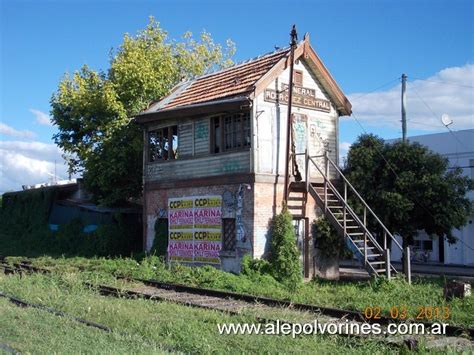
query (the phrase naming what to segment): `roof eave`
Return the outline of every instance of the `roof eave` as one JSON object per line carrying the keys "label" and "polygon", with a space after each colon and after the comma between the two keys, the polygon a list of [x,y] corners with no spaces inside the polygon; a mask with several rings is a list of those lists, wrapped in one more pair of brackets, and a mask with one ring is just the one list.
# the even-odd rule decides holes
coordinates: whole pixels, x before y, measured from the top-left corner
{"label": "roof eave", "polygon": [[170,109],[161,110],[153,112],[146,112],[135,116],[134,121],[140,124],[144,124],[158,120],[185,117],[190,117],[229,111],[241,110],[245,108],[250,107],[252,102],[247,95],[225,99],[217,100],[182,106],[175,107]]}
{"label": "roof eave", "polygon": [[314,64],[318,72],[320,72],[324,81],[322,84],[336,103],[336,108],[340,115],[345,115],[350,116],[352,112],[352,106],[350,102],[340,88],[334,79],[317,54],[314,50],[309,43],[309,41],[305,42],[305,49],[303,54],[305,59],[310,59],[310,62]]}
{"label": "roof eave", "polygon": [[[332,101],[335,105],[336,109],[341,116],[351,115],[352,111],[352,105],[342,91],[328,70],[322,62],[319,57],[309,43],[309,36],[306,36],[304,41],[295,49],[295,60],[302,57],[314,65],[313,70],[321,75],[319,78],[321,83],[330,96]],[[268,85],[289,66],[289,56],[287,55],[278,62],[260,79],[256,82],[254,95],[256,96],[265,90]]]}

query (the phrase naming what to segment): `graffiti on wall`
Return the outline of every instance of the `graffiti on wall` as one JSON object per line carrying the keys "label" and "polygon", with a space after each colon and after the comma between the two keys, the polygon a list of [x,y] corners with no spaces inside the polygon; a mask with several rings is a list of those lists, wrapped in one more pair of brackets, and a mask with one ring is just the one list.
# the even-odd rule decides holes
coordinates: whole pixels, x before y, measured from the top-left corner
{"label": "graffiti on wall", "polygon": [[195,130],[197,140],[198,139],[207,139],[208,137],[208,125],[207,121],[199,121],[197,122],[196,123]]}
{"label": "graffiti on wall", "polygon": [[[296,154],[304,154],[306,150],[307,146],[307,119],[306,115],[295,114],[293,115],[292,128],[293,129],[292,136],[293,140]],[[304,155],[296,155],[296,162],[300,173],[303,177],[305,174],[305,159]]]}
{"label": "graffiti on wall", "polygon": [[239,160],[229,160],[225,162],[220,169],[219,173],[232,173],[242,171],[242,167]]}
{"label": "graffiti on wall", "polygon": [[322,133],[321,133],[324,128],[320,127],[325,127],[324,124],[319,121],[315,121],[317,122],[310,125],[310,134],[312,145],[311,154],[314,155],[323,155],[329,148],[329,141],[325,138],[323,137]]}
{"label": "graffiti on wall", "polygon": [[243,209],[244,189],[243,187],[247,185],[242,183],[239,187],[237,194],[237,199],[236,220],[236,237],[237,241],[244,242],[246,241],[245,231],[242,216]]}

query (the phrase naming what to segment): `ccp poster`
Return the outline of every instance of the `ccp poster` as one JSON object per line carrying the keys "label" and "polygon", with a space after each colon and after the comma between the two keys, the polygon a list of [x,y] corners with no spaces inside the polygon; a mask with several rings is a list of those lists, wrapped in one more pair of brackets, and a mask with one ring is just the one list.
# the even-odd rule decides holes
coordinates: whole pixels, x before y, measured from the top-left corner
{"label": "ccp poster", "polygon": [[168,251],[169,261],[193,262],[193,238],[193,210],[194,200],[191,198],[173,198],[168,201],[169,240],[168,245]]}
{"label": "ccp poster", "polygon": [[188,262],[220,264],[219,252],[222,246],[222,200],[221,196],[197,196],[195,197],[173,198],[169,199],[168,204],[169,232],[169,260],[179,262]]}

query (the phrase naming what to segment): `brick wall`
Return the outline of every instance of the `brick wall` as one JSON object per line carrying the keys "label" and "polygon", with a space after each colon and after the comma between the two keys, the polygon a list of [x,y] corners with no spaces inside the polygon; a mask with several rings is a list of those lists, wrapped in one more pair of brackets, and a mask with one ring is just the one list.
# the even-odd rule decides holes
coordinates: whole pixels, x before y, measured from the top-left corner
{"label": "brick wall", "polygon": [[[283,183],[278,184],[266,182],[256,182],[250,185],[251,189],[244,188],[244,198],[242,215],[246,238],[246,242],[237,242],[236,252],[224,254],[221,258],[221,266],[225,271],[239,272],[241,257],[248,252],[255,258],[265,257],[269,250],[270,244],[270,223],[275,215],[281,212],[283,197]],[[227,190],[236,197],[240,184],[227,184],[225,185],[206,186],[150,190],[146,191],[146,249],[150,250],[152,246],[154,237],[154,224],[159,215],[167,216],[167,208],[168,198],[191,196],[216,195],[223,195]],[[314,200],[309,195],[306,207],[306,215],[309,220],[309,231],[311,230],[310,226],[313,220],[322,214],[317,208]],[[309,270],[312,270],[313,256],[313,246],[310,234],[307,246],[309,253]]]}
{"label": "brick wall", "polygon": [[[265,257],[269,251],[271,235],[269,229],[271,221],[275,214],[280,213],[282,208],[283,194],[284,189],[283,184],[265,183],[260,182],[254,184],[254,195],[255,199],[254,206],[254,245],[253,258],[260,258]],[[312,268],[314,250],[311,235],[311,223],[322,214],[316,206],[316,203],[309,194],[306,206],[306,215],[308,218],[308,241],[306,245],[308,252],[307,254],[309,263],[307,266],[308,277],[312,277]]]}
{"label": "brick wall", "polygon": [[[236,197],[240,184],[228,184],[226,185],[204,186],[172,188],[146,191],[146,206],[145,210],[147,223],[145,240],[146,250],[150,250],[153,244],[154,236],[154,224],[159,215],[167,217],[167,208],[168,198],[191,196],[218,195],[222,196],[224,192],[229,191]],[[235,253],[226,253],[221,256],[221,266],[225,271],[240,272],[240,261],[243,255],[252,252],[253,230],[253,199],[254,189],[251,185],[251,189],[243,188],[244,194],[242,216],[245,233],[245,241],[238,241],[236,247]]]}

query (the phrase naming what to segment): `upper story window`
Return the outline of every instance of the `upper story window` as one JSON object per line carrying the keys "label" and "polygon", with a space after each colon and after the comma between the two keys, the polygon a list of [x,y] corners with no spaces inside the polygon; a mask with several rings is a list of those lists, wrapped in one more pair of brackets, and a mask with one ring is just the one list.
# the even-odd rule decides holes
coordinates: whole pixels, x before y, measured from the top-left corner
{"label": "upper story window", "polygon": [[218,153],[250,147],[251,143],[250,130],[250,112],[245,113],[238,113],[219,116],[211,118],[211,153]]}
{"label": "upper story window", "polygon": [[165,127],[148,132],[148,146],[149,152],[148,157],[149,162],[153,162],[157,161],[178,159],[178,129],[177,124],[173,126]]}
{"label": "upper story window", "polygon": [[303,72],[299,70],[295,70],[293,74],[293,79],[294,85],[299,86],[303,86]]}

